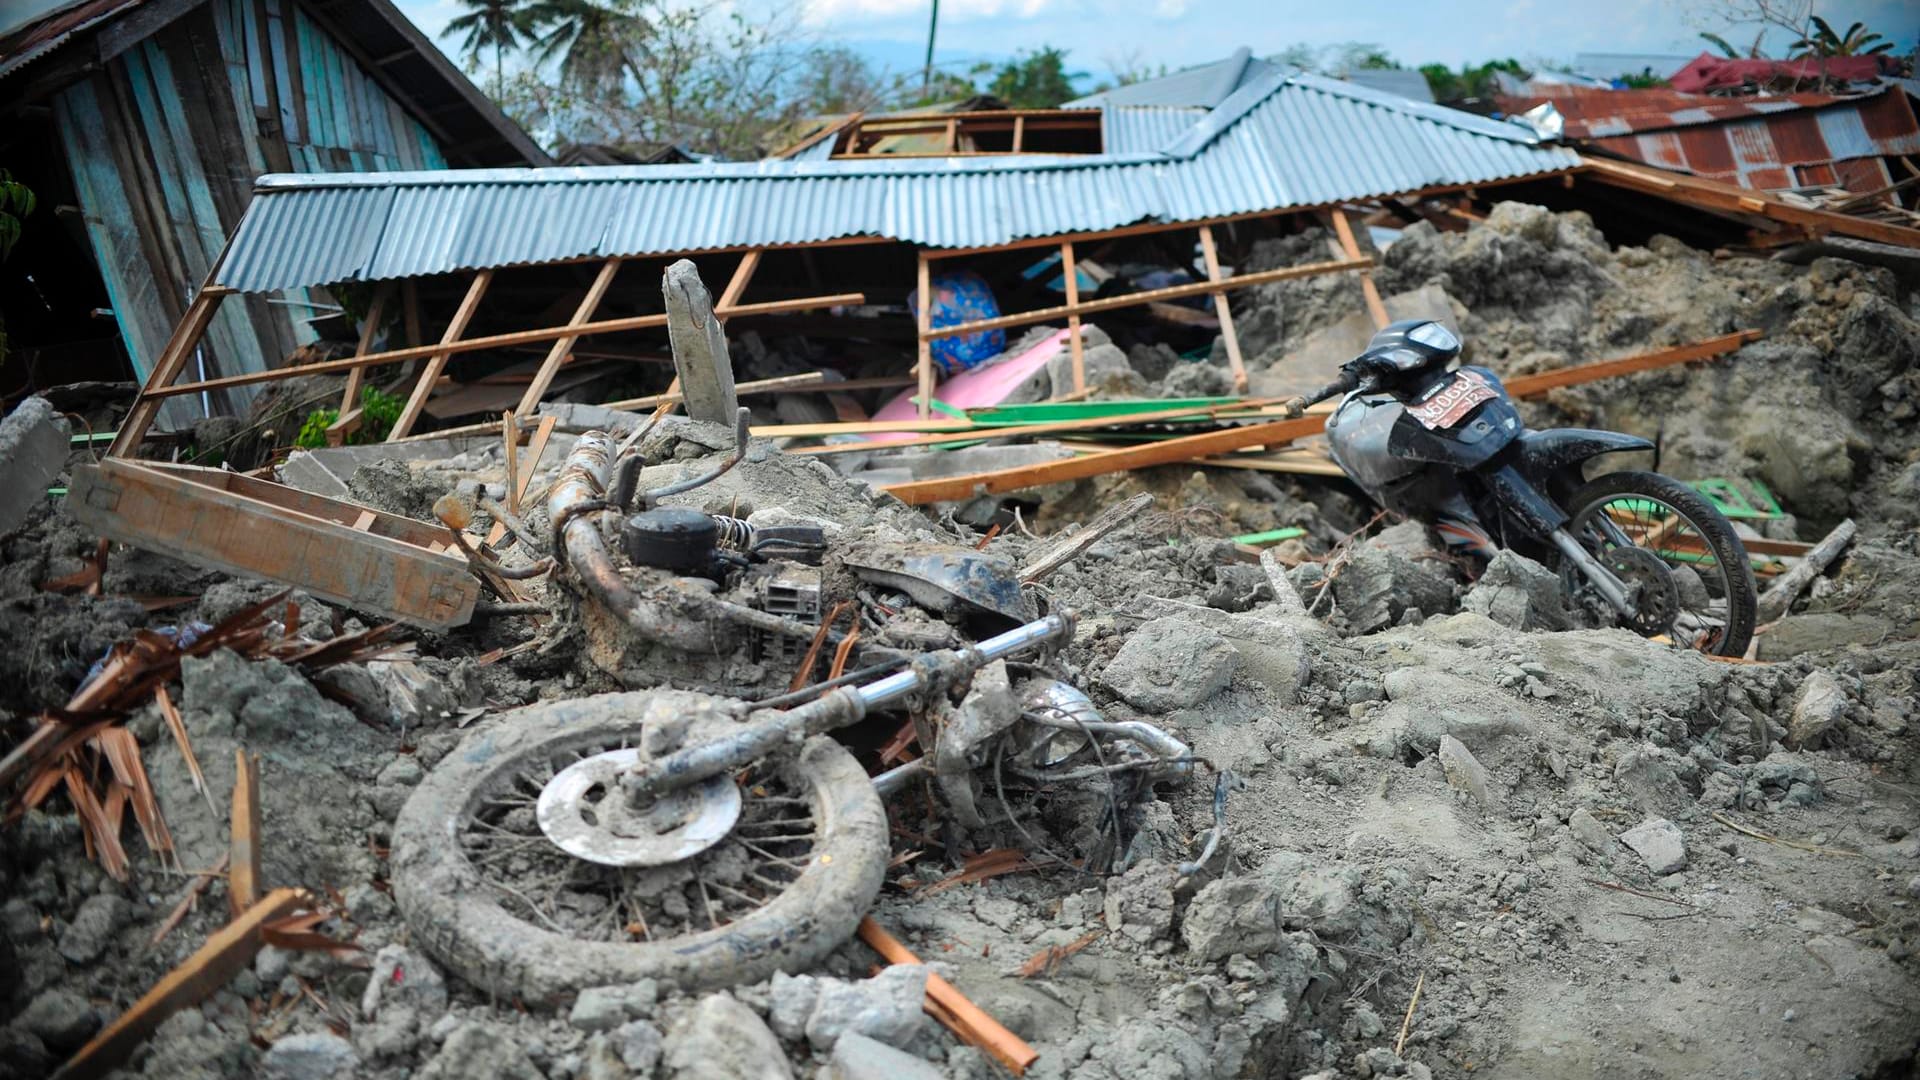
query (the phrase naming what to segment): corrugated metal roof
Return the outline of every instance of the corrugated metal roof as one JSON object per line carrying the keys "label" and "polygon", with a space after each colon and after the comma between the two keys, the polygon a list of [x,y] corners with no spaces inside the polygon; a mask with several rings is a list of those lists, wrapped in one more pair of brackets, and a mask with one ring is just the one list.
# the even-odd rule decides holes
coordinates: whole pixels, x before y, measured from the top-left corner
{"label": "corrugated metal roof", "polygon": [[[1883,87],[1866,94],[1848,97],[1814,94],[1728,99],[1663,90],[1555,93],[1550,99],[1565,119],[1567,136],[1648,164],[1722,180],[1760,191],[1837,182],[1836,163],[1920,154],[1920,128],[1909,96],[1896,87]],[[1502,107],[1516,112],[1543,99],[1502,99]],[[1885,174],[1884,169],[1847,172],[1858,182]]]}
{"label": "corrugated metal roof", "polygon": [[1252,56],[1250,48],[1242,47],[1225,59],[1189,68],[1167,75],[1115,88],[1065,103],[1064,108],[1150,107],[1163,108],[1216,108],[1241,87],[1274,72],[1280,66]]}
{"label": "corrugated metal roof", "polygon": [[1140,107],[1109,107],[1103,110],[1101,119],[1105,152],[1111,155],[1153,152],[1172,144],[1208,114],[1208,110],[1198,108]]}
{"label": "corrugated metal roof", "polygon": [[1274,71],[1236,91],[1159,152],[1013,157],[884,158],[525,170],[482,170],[352,176],[264,176],[218,274],[219,283],[245,292],[574,259],[812,243],[862,235],[937,248],[988,246],[1023,239],[1101,230],[1146,221],[1187,221],[1298,207],[1441,186],[1461,186],[1566,170],[1580,163],[1573,150],[1542,145],[1524,128],[1311,75]]}

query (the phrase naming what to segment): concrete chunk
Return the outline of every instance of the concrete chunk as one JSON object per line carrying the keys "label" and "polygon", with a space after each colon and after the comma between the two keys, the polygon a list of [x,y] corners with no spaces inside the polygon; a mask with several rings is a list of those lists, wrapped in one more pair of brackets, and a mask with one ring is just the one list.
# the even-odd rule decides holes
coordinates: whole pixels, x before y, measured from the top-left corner
{"label": "concrete chunk", "polygon": [[723,328],[713,311],[712,298],[692,262],[683,258],[666,268],[663,284],[672,352],[685,401],[685,414],[692,419],[733,427],[737,406],[735,380]]}
{"label": "concrete chunk", "polygon": [[64,418],[44,399],[36,396],[27,398],[0,422],[0,534],[10,531],[24,519],[35,504],[45,500],[47,487],[65,465],[70,444],[70,430]]}
{"label": "concrete chunk", "polygon": [[1682,869],[1688,862],[1681,831],[1670,821],[1662,817],[1646,821],[1621,835],[1620,840],[1639,855],[1654,874],[1663,876]]}
{"label": "concrete chunk", "polygon": [[1485,769],[1462,743],[1451,735],[1441,735],[1438,756],[1450,786],[1469,793],[1483,806],[1492,805],[1492,794],[1489,778]]}

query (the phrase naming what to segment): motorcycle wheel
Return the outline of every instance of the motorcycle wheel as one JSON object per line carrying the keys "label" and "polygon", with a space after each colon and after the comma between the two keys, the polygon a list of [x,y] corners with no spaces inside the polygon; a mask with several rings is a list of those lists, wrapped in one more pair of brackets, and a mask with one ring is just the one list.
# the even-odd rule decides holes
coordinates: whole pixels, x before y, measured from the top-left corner
{"label": "motorcycle wheel", "polygon": [[639,744],[647,724],[693,715],[688,742],[738,729],[705,694],[660,691],[604,695],[522,708],[468,737],[432,770],[405,804],[394,827],[390,867],[395,899],[415,938],[433,956],[477,988],[528,1004],[559,1005],[582,989],[652,979],[691,991],[721,988],[811,966],[850,937],[878,893],[890,853],[886,814],[868,778],[848,749],[824,735],[808,739],[796,752],[758,762],[738,778],[743,798],[740,817],[725,839],[685,861],[657,867],[608,867],[570,856],[546,838],[535,819],[535,801],[559,769],[590,755]]}
{"label": "motorcycle wheel", "polygon": [[1757,590],[1748,554],[1731,524],[1710,502],[1688,487],[1663,475],[1627,470],[1600,476],[1576,491],[1568,501],[1571,534],[1598,557],[1624,575],[1654,571],[1653,559],[1666,568],[1667,582],[1648,581],[1640,592],[1650,605],[1667,609],[1646,612],[1640,624],[1630,627],[1648,637],[1663,634],[1675,642],[1716,656],[1743,657],[1755,629]]}

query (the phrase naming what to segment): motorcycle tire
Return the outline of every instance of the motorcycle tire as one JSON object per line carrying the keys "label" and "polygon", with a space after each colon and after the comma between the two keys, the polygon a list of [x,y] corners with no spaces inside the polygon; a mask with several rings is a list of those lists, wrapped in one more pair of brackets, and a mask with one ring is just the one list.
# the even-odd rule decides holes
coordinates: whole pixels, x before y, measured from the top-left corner
{"label": "motorcycle tire", "polygon": [[1719,639],[1701,650],[1724,657],[1743,657],[1756,630],[1757,588],[1748,554],[1731,523],[1706,499],[1691,488],[1664,475],[1641,471],[1622,471],[1602,475],[1585,484],[1566,501],[1572,530],[1579,537],[1581,524],[1604,505],[1637,496],[1663,503],[1682,517],[1695,531],[1723,570],[1728,614]]}
{"label": "motorcycle tire", "polygon": [[[810,967],[851,937],[879,891],[890,854],[887,816],[868,776],[847,749],[827,736],[811,737],[794,751],[756,763],[742,787],[744,810],[726,839],[690,859],[666,867],[618,868],[583,862],[553,847],[521,807],[558,768],[585,756],[640,743],[642,729],[663,717],[711,708],[718,699],[679,691],[649,691],[539,704],[512,712],[472,734],[435,766],[402,808],[393,832],[390,872],[396,901],[418,945],[467,982],[503,1000],[558,1007],[586,988],[651,980],[690,991],[718,989]],[[678,906],[673,920],[641,905],[664,897]],[[689,732],[692,740],[738,728],[728,720]],[[726,901],[734,894],[760,901],[732,911]]]}

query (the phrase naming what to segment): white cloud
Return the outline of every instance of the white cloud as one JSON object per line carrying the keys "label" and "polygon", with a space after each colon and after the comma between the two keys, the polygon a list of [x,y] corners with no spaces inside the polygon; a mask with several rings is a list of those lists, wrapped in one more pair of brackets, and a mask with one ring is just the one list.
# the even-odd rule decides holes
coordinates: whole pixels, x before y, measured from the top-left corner
{"label": "white cloud", "polygon": [[[930,12],[931,0],[807,0],[806,11],[809,21],[819,24],[838,19],[882,18],[925,18]],[[1056,0],[946,0],[941,9],[941,22],[1004,17],[1033,18],[1062,5]]]}
{"label": "white cloud", "polygon": [[1166,19],[1177,19],[1184,15],[1190,7],[1190,0],[1156,0],[1154,7],[1154,14],[1157,18]]}

